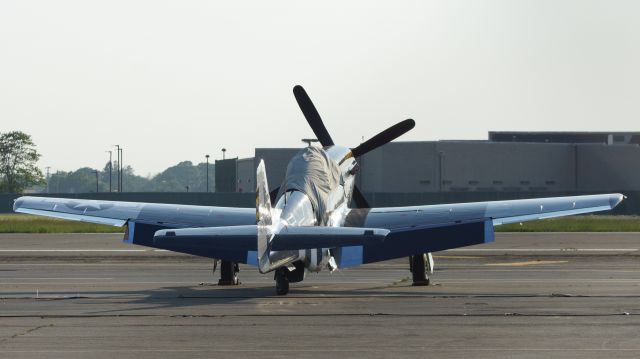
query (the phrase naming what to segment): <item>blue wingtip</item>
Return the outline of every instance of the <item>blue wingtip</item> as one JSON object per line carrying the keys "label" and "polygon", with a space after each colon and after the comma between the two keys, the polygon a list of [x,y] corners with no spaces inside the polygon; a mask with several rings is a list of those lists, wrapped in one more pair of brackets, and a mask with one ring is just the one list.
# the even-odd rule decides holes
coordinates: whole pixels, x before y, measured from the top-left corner
{"label": "blue wingtip", "polygon": [[618,193],[610,195],[609,203],[610,201],[611,208],[614,208],[619,204],[625,199],[628,198],[622,194]]}
{"label": "blue wingtip", "polygon": [[18,208],[20,208],[24,200],[24,197],[20,197],[16,199],[14,199],[13,207],[13,211],[16,212]]}

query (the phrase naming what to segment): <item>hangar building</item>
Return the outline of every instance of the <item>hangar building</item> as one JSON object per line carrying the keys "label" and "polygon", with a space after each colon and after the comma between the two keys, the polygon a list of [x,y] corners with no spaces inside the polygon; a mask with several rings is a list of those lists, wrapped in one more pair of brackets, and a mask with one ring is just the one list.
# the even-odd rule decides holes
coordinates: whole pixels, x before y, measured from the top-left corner
{"label": "hangar building", "polygon": [[[488,141],[442,141],[392,142],[367,154],[359,159],[361,169],[357,185],[366,193],[503,192],[555,192],[640,191],[640,135],[636,133],[574,133],[522,132],[490,132]],[[230,159],[224,172],[217,166],[216,181],[218,190],[224,192],[255,192],[255,170],[261,158],[265,160],[269,184],[272,189],[281,184],[288,161],[299,148],[256,148],[254,158]]]}

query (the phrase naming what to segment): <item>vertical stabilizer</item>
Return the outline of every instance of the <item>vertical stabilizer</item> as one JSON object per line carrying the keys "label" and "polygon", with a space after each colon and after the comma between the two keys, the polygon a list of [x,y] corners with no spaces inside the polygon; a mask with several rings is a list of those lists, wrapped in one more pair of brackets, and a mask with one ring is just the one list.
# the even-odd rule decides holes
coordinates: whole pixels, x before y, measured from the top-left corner
{"label": "vertical stabilizer", "polygon": [[[304,257],[304,250],[280,250],[272,251],[273,243],[274,239],[282,229],[288,226],[287,222],[280,218],[281,214],[280,210],[271,206],[270,195],[267,180],[264,162],[261,160],[257,169],[256,183],[257,185],[256,211],[257,223],[257,249],[258,265],[260,273],[266,273],[284,266],[288,266]],[[311,207],[309,203],[309,209],[311,212]],[[306,199],[306,196],[301,195]]]}
{"label": "vertical stabilizer", "polygon": [[256,196],[257,238],[257,254],[260,273],[266,273],[272,269],[269,257],[270,252],[269,245],[273,235],[272,231],[273,211],[271,206],[270,195],[268,186],[264,161],[261,159],[257,169],[256,181],[257,185]]}

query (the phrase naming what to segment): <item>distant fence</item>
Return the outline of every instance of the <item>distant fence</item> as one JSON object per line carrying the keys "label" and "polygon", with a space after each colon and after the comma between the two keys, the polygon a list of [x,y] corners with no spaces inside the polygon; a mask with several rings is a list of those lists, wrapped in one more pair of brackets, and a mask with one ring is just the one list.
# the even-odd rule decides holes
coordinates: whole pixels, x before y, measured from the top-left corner
{"label": "distant fence", "polygon": [[[217,206],[234,207],[255,207],[255,193],[210,193],[188,192],[138,192],[106,193],[82,193],[72,194],[68,193],[48,194],[28,194],[34,196],[57,197],[87,199],[158,203],[166,203]],[[604,193],[602,192],[538,192],[461,192],[389,193],[374,192],[376,193],[364,193],[371,207],[407,206],[412,205],[469,202],[545,197],[567,196]],[[631,215],[640,215],[640,192],[629,192],[619,191],[629,197],[612,212],[602,212],[602,214]],[[13,200],[21,195],[18,194],[0,194],[0,213],[7,213],[12,212]]]}

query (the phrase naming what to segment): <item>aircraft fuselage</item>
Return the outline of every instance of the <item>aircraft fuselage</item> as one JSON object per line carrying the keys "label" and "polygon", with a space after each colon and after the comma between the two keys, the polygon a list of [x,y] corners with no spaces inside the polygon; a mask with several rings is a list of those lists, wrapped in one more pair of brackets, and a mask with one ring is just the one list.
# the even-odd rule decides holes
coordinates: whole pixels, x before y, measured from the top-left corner
{"label": "aircraft fuselage", "polygon": [[[284,189],[276,201],[274,212],[274,232],[285,226],[325,226],[342,227],[349,210],[349,204],[352,197],[358,165],[349,148],[338,146],[330,146],[321,149],[326,155],[327,160],[332,161],[329,167],[337,168],[339,179],[335,181],[330,179],[331,176],[336,176],[336,172],[317,175],[314,180],[323,183],[314,183],[319,187],[328,188],[321,205],[317,204],[318,200],[311,200],[308,194],[296,189]],[[277,263],[281,266],[290,265],[295,262],[302,262],[307,270],[317,272],[328,266],[332,269],[336,267],[335,262],[331,261],[331,252],[329,248],[318,248],[295,251],[271,251],[269,256],[272,263]],[[296,171],[294,160],[293,158],[289,165],[288,171]],[[308,150],[303,148],[303,152]]]}

